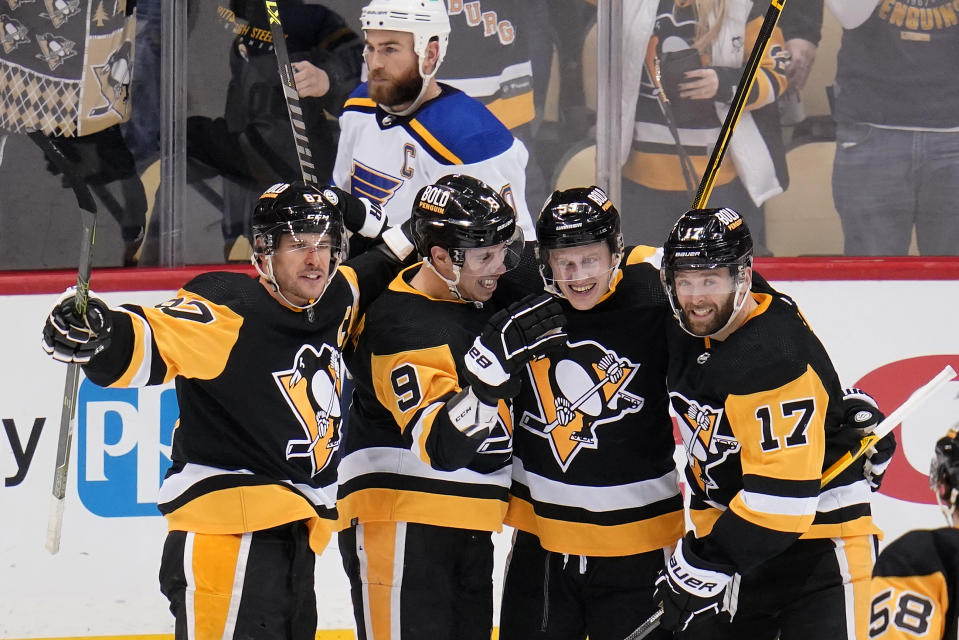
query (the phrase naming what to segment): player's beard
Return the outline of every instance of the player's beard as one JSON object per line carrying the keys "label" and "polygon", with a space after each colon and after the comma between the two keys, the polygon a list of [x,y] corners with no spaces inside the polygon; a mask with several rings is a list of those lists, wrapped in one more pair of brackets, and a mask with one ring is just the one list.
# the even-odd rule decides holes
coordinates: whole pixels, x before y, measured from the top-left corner
{"label": "player's beard", "polygon": [[699,336],[708,336],[716,333],[722,329],[727,323],[732,315],[736,296],[736,292],[732,292],[728,296],[718,307],[714,306],[714,312],[710,318],[705,322],[696,318],[687,308],[683,308],[682,312],[685,318],[687,327],[695,334]]}
{"label": "player's beard", "polygon": [[370,84],[370,98],[378,104],[393,107],[404,105],[411,103],[418,97],[424,82],[415,66],[408,73],[398,78],[392,79],[388,77],[382,77],[374,71],[371,75],[371,80],[385,79],[390,81],[385,84]]}

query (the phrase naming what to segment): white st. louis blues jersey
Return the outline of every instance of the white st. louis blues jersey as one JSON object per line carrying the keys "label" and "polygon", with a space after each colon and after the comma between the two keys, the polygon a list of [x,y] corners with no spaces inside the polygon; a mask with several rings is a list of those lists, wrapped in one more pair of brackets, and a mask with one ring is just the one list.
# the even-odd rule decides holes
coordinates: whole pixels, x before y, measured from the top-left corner
{"label": "white st. louis blues jersey", "polygon": [[525,197],[525,171],[529,152],[482,103],[447,85],[441,84],[442,94],[427,102],[409,116],[401,117],[388,114],[370,98],[364,82],[351,94],[340,117],[341,132],[333,177],[337,185],[359,197],[366,197],[382,206],[391,224],[396,225],[409,218],[415,197],[420,188],[435,182],[444,175],[462,173],[482,180],[499,192],[515,207],[520,224],[528,240],[535,236]]}

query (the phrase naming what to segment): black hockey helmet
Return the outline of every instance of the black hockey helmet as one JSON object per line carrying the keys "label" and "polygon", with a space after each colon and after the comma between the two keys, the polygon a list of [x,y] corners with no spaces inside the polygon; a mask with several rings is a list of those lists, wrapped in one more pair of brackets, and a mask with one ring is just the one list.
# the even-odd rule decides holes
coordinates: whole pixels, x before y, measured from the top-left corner
{"label": "black hockey helmet", "polygon": [[544,204],[536,223],[537,243],[536,252],[542,277],[548,291],[561,296],[555,285],[549,261],[549,250],[582,246],[606,241],[617,267],[624,250],[620,214],[603,189],[597,186],[589,186],[554,191]]}
{"label": "black hockey helmet", "polygon": [[345,237],[345,227],[337,196],[332,189],[323,190],[300,181],[289,183],[276,183],[260,196],[253,211],[251,222],[254,254],[270,255],[277,249],[280,234],[316,233],[329,236],[331,245],[335,247],[334,254],[341,253],[340,260],[345,259],[348,246]]}
{"label": "black hockey helmet", "polygon": [[937,441],[929,475],[931,487],[935,493],[937,501],[944,512],[951,527],[957,525],[953,518],[959,497],[959,435],[954,427],[948,431],[946,435]]}
{"label": "black hockey helmet", "polygon": [[331,248],[329,275],[330,280],[339,265],[348,256],[348,241],[342,212],[339,206],[339,196],[331,189],[321,189],[301,181],[290,183],[277,183],[266,190],[259,198],[254,208],[251,221],[253,254],[252,261],[257,271],[279,291],[273,272],[272,257],[278,247],[281,235],[318,234],[327,237]]}
{"label": "black hockey helmet", "polygon": [[696,209],[687,211],[677,220],[664,243],[661,278],[675,315],[684,329],[691,333],[682,314],[675,289],[675,276],[677,270],[702,270],[727,268],[734,279],[737,303],[726,324],[736,315],[745,299],[741,289],[750,285],[746,276],[746,269],[752,266],[753,245],[750,232],[746,223],[739,213],[730,208]]}
{"label": "black hockey helmet", "polygon": [[663,265],[669,268],[700,269],[714,268],[722,266],[735,268],[741,265],[751,266],[753,245],[750,232],[743,218],[735,210],[729,208],[697,209],[688,211],[679,218],[670,232],[664,245]]}
{"label": "black hockey helmet", "polygon": [[513,251],[522,246],[522,229],[517,225],[515,211],[496,191],[477,178],[459,174],[443,176],[434,184],[423,187],[416,195],[412,212],[412,232],[414,244],[421,257],[429,259],[432,248],[438,246],[448,252],[454,265],[462,267],[467,249],[492,246],[504,243],[517,244]]}

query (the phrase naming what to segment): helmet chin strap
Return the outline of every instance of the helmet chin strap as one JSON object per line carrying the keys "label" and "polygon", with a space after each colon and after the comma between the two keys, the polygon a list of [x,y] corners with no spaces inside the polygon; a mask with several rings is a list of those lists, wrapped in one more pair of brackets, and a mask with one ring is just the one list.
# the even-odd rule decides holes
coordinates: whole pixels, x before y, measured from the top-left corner
{"label": "helmet chin strap", "polygon": [[400,117],[405,117],[416,111],[423,103],[431,81],[438,69],[438,65],[431,74],[425,74],[423,66],[423,59],[420,55],[418,70],[422,81],[422,85],[418,95],[408,107],[402,110],[395,110],[386,105],[379,105],[383,110],[392,115]]}
{"label": "helmet chin strap", "polygon": [[292,308],[299,310],[305,310],[313,307],[319,302],[329,285],[333,277],[328,277],[321,294],[311,302],[305,305],[297,305],[290,301],[283,293],[275,279],[273,272],[272,255],[261,256],[266,263],[266,270],[262,269],[255,253],[250,257],[254,267],[258,274],[265,279],[270,284],[274,291],[283,301],[287,305]]}
{"label": "helmet chin strap", "polygon": [[445,282],[449,290],[455,299],[470,303],[479,308],[483,308],[483,302],[468,299],[462,296],[457,287],[460,281],[461,273],[461,268],[457,265],[452,265],[455,276],[455,280],[450,280],[438,271],[428,257],[424,257],[423,262],[436,276]]}
{"label": "helmet chin strap", "polygon": [[612,256],[612,261],[615,266],[610,270],[608,283],[607,286],[607,292],[612,290],[615,279],[617,275],[620,271],[620,266],[623,255],[621,253],[617,254],[615,252]]}
{"label": "helmet chin strap", "polygon": [[936,499],[937,503],[947,522],[950,527],[959,527],[959,522],[956,521],[956,508],[955,504],[951,504],[941,498],[938,491],[935,491]]}

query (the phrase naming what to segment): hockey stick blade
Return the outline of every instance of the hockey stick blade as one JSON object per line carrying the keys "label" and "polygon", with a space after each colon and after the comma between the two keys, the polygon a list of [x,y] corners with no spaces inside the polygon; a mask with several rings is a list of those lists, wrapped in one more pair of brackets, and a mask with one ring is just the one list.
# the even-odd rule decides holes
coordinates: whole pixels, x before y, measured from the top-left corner
{"label": "hockey stick blade", "polygon": [[706,206],[722,161],[734,130],[747,99],[760,64],[784,6],[787,0],[771,0],[770,4],[749,58],[731,103],[710,158],[707,164],[692,206],[693,209],[700,209]]}
{"label": "hockey stick blade", "polygon": [[895,410],[882,421],[872,433],[862,438],[857,451],[847,453],[827,469],[822,478],[821,486],[824,486],[833,480],[854,462],[872,448],[882,438],[890,433],[906,416],[914,411],[931,396],[933,392],[956,377],[956,371],[950,366],[946,366],[943,370],[927,383],[917,389]]}
{"label": "hockey stick blade", "polygon": [[[72,441],[73,434],[75,430],[77,394],[79,384],[80,366],[75,363],[69,363],[67,371],[61,410],[56,459],[52,490],[52,501],[48,518],[48,526],[45,546],[52,555],[59,552]],[[83,226],[76,292],[74,298],[74,303],[80,318],[85,314],[89,293],[89,286],[96,227],[96,214],[82,209],[81,214]]]}
{"label": "hockey stick blade", "polygon": [[314,185],[318,184],[302,109],[296,88],[283,30],[276,1],[270,0],[265,0],[265,4],[270,26],[281,82],[285,98],[301,172],[304,181]]}

